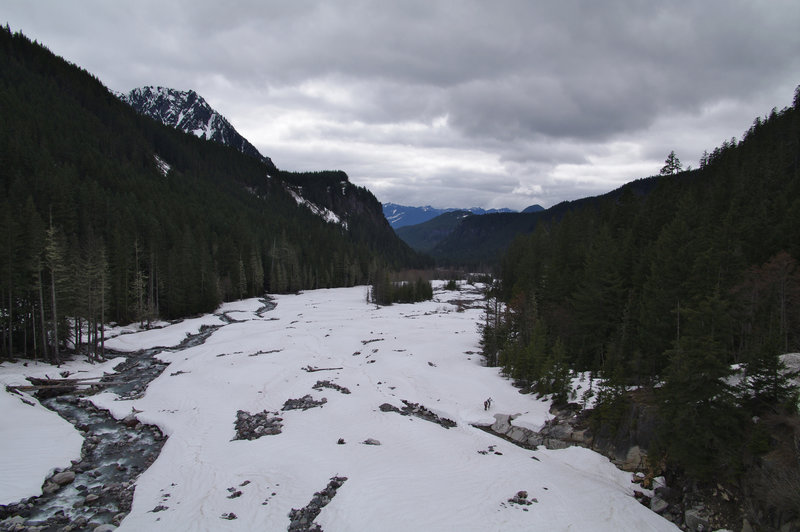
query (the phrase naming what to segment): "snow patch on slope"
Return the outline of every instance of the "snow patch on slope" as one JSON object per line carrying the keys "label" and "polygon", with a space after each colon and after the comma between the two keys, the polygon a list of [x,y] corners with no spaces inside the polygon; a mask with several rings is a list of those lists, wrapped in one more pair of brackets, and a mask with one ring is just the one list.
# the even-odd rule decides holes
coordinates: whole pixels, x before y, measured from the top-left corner
{"label": "snow patch on slope", "polygon": [[170,165],[160,157],[158,155],[154,155],[154,159],[157,166],[162,174],[165,178],[171,169],[171,165]]}
{"label": "snow patch on slope", "polygon": [[338,215],[329,209],[317,205],[305,199],[297,192],[291,188],[286,187],[288,191],[299,205],[303,205],[316,215],[319,216],[329,223],[333,223],[341,225],[345,229],[347,229],[347,222],[342,220]]}

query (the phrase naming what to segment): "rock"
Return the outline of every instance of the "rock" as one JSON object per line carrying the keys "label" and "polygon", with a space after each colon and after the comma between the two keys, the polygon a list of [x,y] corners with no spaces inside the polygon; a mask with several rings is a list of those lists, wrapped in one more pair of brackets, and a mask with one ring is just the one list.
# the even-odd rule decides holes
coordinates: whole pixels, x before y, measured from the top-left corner
{"label": "rock", "polygon": [[328,380],[321,380],[316,383],[312,388],[317,390],[321,390],[322,388],[326,388],[333,389],[340,392],[344,394],[349,394],[351,393],[349,389],[345,387],[339,385]]}
{"label": "rock", "polygon": [[650,508],[653,512],[661,514],[668,509],[669,504],[663,499],[657,496],[653,496],[650,501]]}
{"label": "rock", "polygon": [[74,481],[75,477],[75,472],[70,470],[66,470],[56,474],[52,476],[50,480],[60,486],[66,485]]}
{"label": "rock", "polygon": [[42,488],[43,495],[44,494],[50,494],[54,493],[59,490],[60,486],[57,484],[49,480],[47,481],[46,481]]}
{"label": "rock", "polygon": [[569,436],[570,440],[577,443],[589,446],[591,444],[592,438],[590,433],[587,428],[583,430],[576,430],[572,432]]}
{"label": "rock", "polygon": [[517,442],[526,441],[527,437],[526,430],[520,427],[512,427],[510,431],[507,434],[507,436]]}
{"label": "rock", "polygon": [[110,532],[115,531],[117,527],[111,524],[101,524],[93,529],[93,532]]}
{"label": "rock", "polygon": [[318,401],[313,399],[312,395],[306,395],[298,399],[289,399],[283,404],[282,410],[284,411],[300,409],[305,410],[316,407],[320,407],[326,403],[328,399],[323,398]]}
{"label": "rock", "polygon": [[625,459],[620,466],[624,471],[633,471],[641,469],[646,464],[647,454],[638,446],[633,446],[628,451]]}
{"label": "rock", "polygon": [[531,432],[528,436],[525,442],[526,444],[535,449],[538,446],[544,444],[544,439],[537,433]]}
{"label": "rock", "polygon": [[377,446],[381,445],[381,442],[379,440],[371,438],[369,438],[362,442],[362,443],[366,445],[373,445]]}
{"label": "rock", "polygon": [[254,414],[239,410],[234,424],[236,433],[234,440],[253,440],[265,435],[276,435],[281,433],[282,427],[282,418],[277,416],[277,413],[272,413],[267,410]]}
{"label": "rock", "polygon": [[24,530],[24,524],[26,519],[21,516],[14,516],[6,519],[0,522],[0,527],[2,527],[2,530]]}
{"label": "rock", "polygon": [[660,486],[654,489],[655,495],[663,499],[668,500],[675,500],[680,496],[679,492],[674,489],[667,486]]}
{"label": "rock", "polygon": [[404,406],[400,409],[388,403],[384,403],[378,408],[384,412],[395,412],[405,416],[414,416],[427,421],[435,423],[447,429],[457,426],[456,422],[450,419],[441,417],[422,405],[403,400]]}
{"label": "rock", "polygon": [[95,502],[100,499],[100,496],[96,494],[90,494],[85,497],[84,503],[88,504],[94,502]]}
{"label": "rock", "polygon": [[494,414],[495,422],[490,428],[495,432],[504,435],[512,429],[511,422],[511,416],[504,414]]}
{"label": "rock", "polygon": [[685,511],[684,518],[687,528],[692,531],[704,532],[705,531],[710,530],[709,525],[709,520],[704,507],[694,507]]}
{"label": "rock", "polygon": [[339,438],[336,444],[343,445],[346,443],[344,439],[343,438]]}
{"label": "rock", "polygon": [[530,500],[527,499],[528,495],[527,491],[522,490],[518,491],[516,495],[508,500],[509,503],[525,506],[530,506],[534,502],[538,502],[536,499]]}

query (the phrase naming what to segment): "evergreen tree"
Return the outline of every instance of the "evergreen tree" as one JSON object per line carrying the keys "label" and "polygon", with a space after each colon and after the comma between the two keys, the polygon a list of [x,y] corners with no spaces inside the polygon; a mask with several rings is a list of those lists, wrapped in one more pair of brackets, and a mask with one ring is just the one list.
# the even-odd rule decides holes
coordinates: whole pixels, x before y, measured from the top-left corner
{"label": "evergreen tree", "polygon": [[50,299],[52,343],[53,355],[52,361],[57,364],[61,363],[60,349],[59,344],[66,332],[62,327],[61,338],[59,334],[59,323],[63,319],[58,310],[58,302],[63,294],[64,287],[67,281],[63,238],[52,223],[46,232],[44,253],[45,263],[49,277],[49,291]]}
{"label": "evergreen tree", "polygon": [[660,171],[660,175],[670,175],[679,173],[682,169],[681,163],[679,159],[676,155],[674,150],[670,152],[665,161],[665,164]]}

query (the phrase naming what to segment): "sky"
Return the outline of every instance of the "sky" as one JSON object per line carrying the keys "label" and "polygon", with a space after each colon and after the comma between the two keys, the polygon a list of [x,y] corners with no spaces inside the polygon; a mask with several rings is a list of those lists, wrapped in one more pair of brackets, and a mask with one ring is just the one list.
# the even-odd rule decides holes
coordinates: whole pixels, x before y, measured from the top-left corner
{"label": "sky", "polygon": [[535,203],[545,206],[606,192],[634,179],[656,175],[673,149],[685,167],[697,167],[701,154],[746,131],[755,118],[791,104],[800,76],[800,3],[795,0],[619,1],[527,1],[338,0],[331,2],[257,0],[232,2],[198,0],[111,2],[105,0],[3,0],[0,21],[46,45],[51,51],[90,71],[112,90],[124,92],[147,84],[197,92],[279,168],[293,171],[344,169],[353,183],[369,188],[380,201],[414,206],[507,208],[522,209]]}

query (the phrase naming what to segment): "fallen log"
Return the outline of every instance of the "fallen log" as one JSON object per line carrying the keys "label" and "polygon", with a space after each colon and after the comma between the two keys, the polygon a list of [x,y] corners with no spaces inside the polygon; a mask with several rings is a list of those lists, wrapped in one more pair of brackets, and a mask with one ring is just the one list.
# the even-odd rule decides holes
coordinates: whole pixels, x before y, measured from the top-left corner
{"label": "fallen log", "polygon": [[126,381],[97,381],[99,382],[85,383],[81,383],[72,385],[64,384],[50,384],[28,385],[17,386],[9,385],[5,386],[7,391],[21,391],[26,392],[44,390],[55,390],[59,389],[72,390],[79,387],[85,387],[89,388],[94,387],[102,387],[116,385],[126,384]]}
{"label": "fallen log", "polygon": [[309,365],[303,368],[301,368],[307,372],[329,371],[336,370],[341,370],[344,368],[343,367],[321,368],[313,367]]}
{"label": "fallen log", "polygon": [[104,376],[79,378],[64,378],[58,379],[47,377],[43,378],[29,377],[25,378],[32,384],[37,385],[56,384],[71,385],[93,381],[99,381],[107,376]]}
{"label": "fallen log", "polygon": [[80,382],[68,382],[70,380],[28,378],[32,385],[13,386],[7,385],[5,390],[11,393],[16,392],[29,392],[34,393],[40,399],[44,399],[54,397],[79,391],[82,392],[95,389],[101,389],[105,387],[127,383],[124,381],[103,381],[95,379],[80,379]]}

